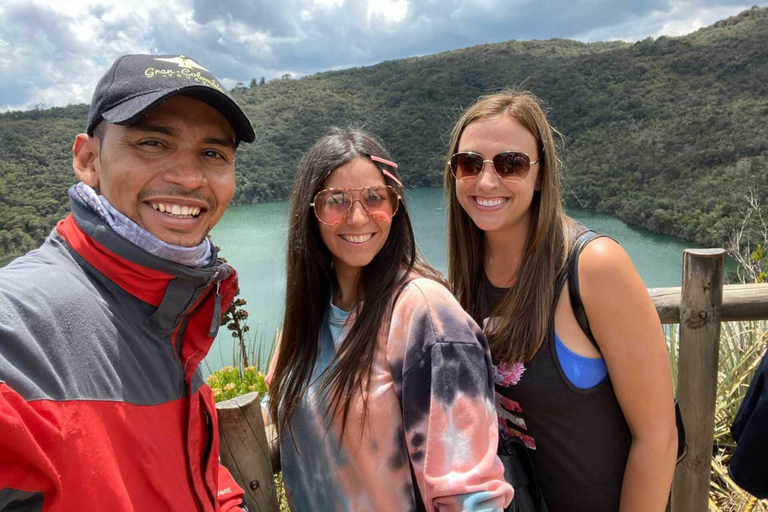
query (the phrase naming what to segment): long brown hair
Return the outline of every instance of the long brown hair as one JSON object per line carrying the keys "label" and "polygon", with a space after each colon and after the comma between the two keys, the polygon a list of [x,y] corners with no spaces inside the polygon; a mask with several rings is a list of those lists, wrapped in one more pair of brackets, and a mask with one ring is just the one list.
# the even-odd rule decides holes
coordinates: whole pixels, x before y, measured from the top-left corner
{"label": "long brown hair", "polygon": [[[549,125],[539,100],[531,93],[506,90],[502,92],[481,97],[465,111],[453,129],[447,161],[457,152],[462,134],[467,125],[478,119],[502,116],[508,116],[520,122],[536,139],[540,157],[539,190],[535,192],[530,207],[532,215],[522,261],[513,286],[491,313],[495,319],[492,332],[487,333],[494,361],[510,363],[531,360],[548,333],[555,296],[556,279],[565,262],[568,241],[566,231],[572,224],[565,214],[561,191],[560,163],[554,136],[557,132]],[[448,211],[448,265],[451,288],[460,303],[471,316],[478,320],[481,297],[481,278],[484,274],[485,236],[461,206],[456,197],[456,181],[451,172],[450,165],[446,164],[444,178]]]}
{"label": "long brown hair", "polygon": [[[293,186],[287,253],[285,313],[279,351],[270,386],[270,413],[282,432],[305,394],[318,354],[318,338],[324,315],[336,282],[331,253],[322,241],[315,216],[309,205],[329,174],[335,169],[357,158],[369,155],[391,160],[391,156],[376,137],[362,130],[333,128],[312,147],[300,162]],[[363,268],[357,286],[356,318],[334,359],[325,373],[321,390],[331,390],[328,412],[334,416],[342,410],[342,438],[354,393],[368,389],[378,333],[388,323],[393,296],[407,281],[412,272],[441,281],[440,275],[422,261],[416,246],[407,208],[403,199],[392,222],[388,238],[379,252],[368,265]],[[402,195],[403,191],[394,180],[384,175],[385,180]],[[367,393],[363,393],[364,415],[367,411]]]}

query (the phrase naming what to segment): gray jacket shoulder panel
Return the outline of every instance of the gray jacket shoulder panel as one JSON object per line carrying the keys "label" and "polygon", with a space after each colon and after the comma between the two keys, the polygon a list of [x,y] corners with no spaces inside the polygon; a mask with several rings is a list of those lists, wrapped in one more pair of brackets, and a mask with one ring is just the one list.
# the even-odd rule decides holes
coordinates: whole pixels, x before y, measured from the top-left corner
{"label": "gray jacket shoulder panel", "polygon": [[156,309],[136,299],[103,276],[70,251],[55,233],[40,248],[16,260],[0,271],[0,378],[27,400],[51,399],[56,400],[83,399],[117,401],[146,405],[161,403],[182,397],[184,390],[182,369],[167,338],[143,323]]}

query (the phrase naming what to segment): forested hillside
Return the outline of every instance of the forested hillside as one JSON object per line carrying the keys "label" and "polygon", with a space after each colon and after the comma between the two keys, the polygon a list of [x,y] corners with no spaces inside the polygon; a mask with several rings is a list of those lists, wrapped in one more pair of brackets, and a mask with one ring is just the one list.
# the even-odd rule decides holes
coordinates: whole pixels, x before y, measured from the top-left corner
{"label": "forested hillside", "polygon": [[[238,154],[236,203],[282,199],[286,196],[298,158],[329,126],[354,124],[379,134],[400,164],[408,186],[439,186],[449,131],[460,112],[478,96],[510,85],[532,91],[546,101],[551,121],[565,135],[566,203],[614,214],[632,224],[710,245],[722,245],[740,222],[739,209],[748,188],[752,187],[762,199],[768,197],[768,8],[755,8],[684,37],[649,39],[633,44],[619,42],[586,44],[568,40],[510,42],[479,46],[430,56],[385,62],[374,66],[324,73],[296,80],[287,77],[264,84],[253,81],[251,87],[237,87],[234,93],[254,122],[258,142],[243,146]],[[78,105],[64,108],[0,114],[0,258],[27,250],[37,245],[66,210],[66,189],[73,181],[69,151],[75,134],[84,128],[88,106]]]}

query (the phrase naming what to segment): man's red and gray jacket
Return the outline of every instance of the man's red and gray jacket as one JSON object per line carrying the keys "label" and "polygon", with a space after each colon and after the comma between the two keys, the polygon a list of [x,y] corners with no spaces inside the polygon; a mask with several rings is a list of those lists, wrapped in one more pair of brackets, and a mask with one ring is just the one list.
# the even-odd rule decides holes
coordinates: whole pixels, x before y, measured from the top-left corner
{"label": "man's red and gray jacket", "polygon": [[199,367],[215,336],[222,316],[236,293],[237,283],[233,268],[220,262],[210,267],[193,269],[156,257],[115,234],[94,212],[73,201],[72,214],[59,223],[44,245],[0,270],[0,510],[47,511],[239,511],[244,494],[218,460],[219,440],[214,399]]}

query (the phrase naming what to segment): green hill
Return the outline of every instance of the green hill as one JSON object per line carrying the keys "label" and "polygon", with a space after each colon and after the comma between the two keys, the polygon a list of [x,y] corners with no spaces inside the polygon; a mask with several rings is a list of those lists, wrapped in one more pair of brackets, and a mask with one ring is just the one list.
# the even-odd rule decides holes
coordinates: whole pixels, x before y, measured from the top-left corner
{"label": "green hill", "polygon": [[[739,209],[750,186],[764,199],[768,196],[768,8],[754,8],[686,36],[651,38],[632,44],[620,42],[586,44],[569,40],[527,41],[484,45],[423,57],[389,61],[374,66],[323,73],[296,80],[287,78],[235,89],[234,95],[246,109],[256,128],[257,142],[239,151],[236,203],[285,199],[298,158],[329,126],[355,124],[380,135],[397,160],[409,186],[439,186],[449,131],[463,109],[479,95],[512,85],[530,90],[546,101],[552,123],[567,136],[564,154],[568,204],[611,213],[634,225],[710,245],[723,245],[741,220]],[[85,126],[87,106],[77,105],[64,108],[7,113],[0,116],[0,258],[35,247],[66,210],[66,189],[73,181],[69,151],[75,134]]]}

